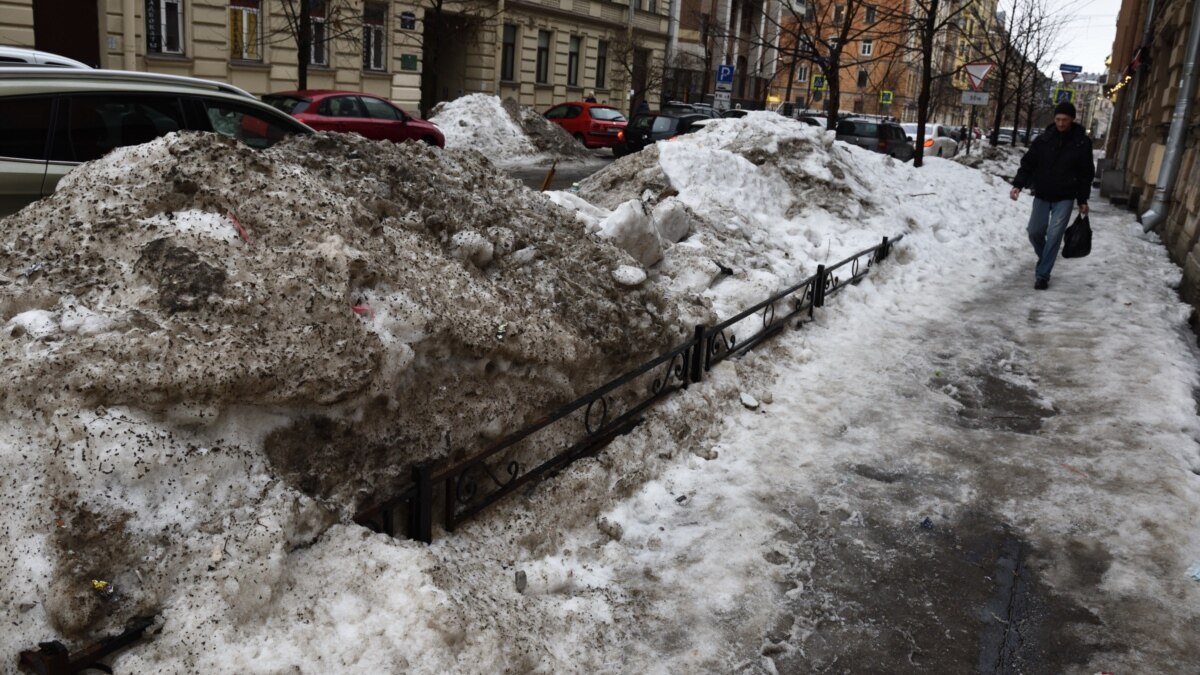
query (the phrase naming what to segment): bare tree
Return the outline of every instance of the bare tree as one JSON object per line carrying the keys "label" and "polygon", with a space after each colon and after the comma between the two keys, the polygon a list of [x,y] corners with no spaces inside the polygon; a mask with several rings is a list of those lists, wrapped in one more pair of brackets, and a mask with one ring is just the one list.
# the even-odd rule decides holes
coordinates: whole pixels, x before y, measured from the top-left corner
{"label": "bare tree", "polygon": [[638,107],[646,98],[647,93],[662,90],[666,74],[666,65],[662,59],[652,59],[652,49],[636,34],[626,33],[610,41],[609,56],[615,70],[614,84],[631,91],[629,117],[636,113]]}
{"label": "bare tree", "polygon": [[952,30],[957,33],[959,23],[968,5],[940,0],[912,0],[906,13],[900,15],[902,23],[908,27],[907,34],[912,36],[912,41],[908,43],[919,59],[920,80],[917,107],[917,123],[918,127],[914,151],[914,167],[923,166],[925,128],[930,116],[935,81],[944,84],[938,89],[947,89],[946,82],[958,71],[953,53],[939,61],[934,56],[940,44],[944,49],[946,37]]}
{"label": "bare tree", "polygon": [[[844,70],[863,66],[892,58],[894,52],[884,47],[896,43],[899,28],[889,21],[891,13],[863,0],[784,0],[780,17],[767,16],[765,35],[754,34],[746,38],[762,46],[775,47],[771,43],[777,34],[780,53],[784,55],[789,74],[786,94],[790,100],[796,69],[806,63],[812,65],[812,72],[822,77],[828,88],[827,129],[835,129],[839,113],[841,92],[840,74]],[[846,52],[846,47],[868,38],[880,47],[869,54]]]}
{"label": "bare tree", "polygon": [[358,45],[363,25],[361,9],[351,4],[351,0],[281,0],[285,24],[282,30],[272,30],[263,38],[266,43],[285,41],[295,45],[297,57],[297,87],[302,90],[308,88],[307,82],[308,68],[316,56],[323,53],[328,59],[336,40],[349,40]]}

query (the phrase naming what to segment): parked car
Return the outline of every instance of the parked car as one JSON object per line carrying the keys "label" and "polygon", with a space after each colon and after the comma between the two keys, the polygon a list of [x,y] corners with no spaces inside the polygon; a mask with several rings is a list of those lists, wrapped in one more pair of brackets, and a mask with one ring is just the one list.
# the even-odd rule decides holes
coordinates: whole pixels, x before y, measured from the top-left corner
{"label": "parked car", "polygon": [[410,115],[384,98],[361,92],[333,90],[304,90],[273,93],[264,96],[262,101],[292,116],[318,131],[353,132],[374,140],[386,140],[396,142],[419,141],[443,148],[445,140],[442,132],[432,123]]}
{"label": "parked car", "polygon": [[627,120],[619,110],[609,105],[583,101],[573,101],[554,106],[543,114],[545,118],[559,125],[587,148],[596,148],[613,147],[619,143],[618,134],[627,126]]}
{"label": "parked car", "polygon": [[826,118],[812,115],[802,115],[797,118],[797,120],[807,125],[824,128],[826,125]]}
{"label": "parked car", "polygon": [[904,161],[911,160],[914,150],[912,144],[908,141],[904,130],[898,123],[885,121],[851,117],[840,120],[836,128],[836,139],[850,143],[866,149],[885,154]]}
{"label": "parked car", "polygon": [[660,106],[660,112],[667,114],[682,116],[683,115],[700,115],[711,118],[721,117],[720,113],[710,106],[702,104],[688,103],[676,101],[668,101]]}
{"label": "parked car", "polygon": [[749,111],[742,109],[730,109],[722,112],[720,117],[727,118],[741,118],[746,116]]}
{"label": "parked car", "polygon": [[[953,136],[958,132],[942,124],[925,124],[924,152],[925,156],[934,156],[948,158],[957,155],[958,143]],[[901,125],[909,142],[915,143],[918,131],[918,123],[905,123]]]}
{"label": "parked car", "polygon": [[703,115],[695,114],[675,115],[661,112],[636,115],[620,134],[621,143],[614,147],[614,154],[619,157],[642,149],[658,141],[669,139],[692,132],[700,127],[694,125],[697,121],[713,119]]}
{"label": "parked car", "polygon": [[73,59],[48,52],[22,47],[0,46],[0,67],[34,67],[38,66],[86,69],[91,69],[89,65]]}
{"label": "parked car", "polygon": [[31,68],[0,68],[0,216],[6,215],[53,191],[61,177],[80,163],[99,158],[114,148],[144,143],[173,131],[192,130],[218,133],[239,139],[251,147],[264,148],[292,133],[312,133],[310,128],[260,101],[235,86],[187,77],[111,70],[35,67]]}

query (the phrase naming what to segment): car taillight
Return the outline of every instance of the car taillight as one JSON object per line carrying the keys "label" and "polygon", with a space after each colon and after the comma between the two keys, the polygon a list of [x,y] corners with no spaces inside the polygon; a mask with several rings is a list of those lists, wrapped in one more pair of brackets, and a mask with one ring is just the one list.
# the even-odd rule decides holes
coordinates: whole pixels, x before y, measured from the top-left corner
{"label": "car taillight", "polygon": [[932,138],[929,138],[925,139],[924,144],[923,144],[925,148],[929,148],[933,146],[934,145],[934,141]]}
{"label": "car taillight", "polygon": [[620,131],[618,131],[617,136],[618,140],[623,141],[625,137],[624,129]]}

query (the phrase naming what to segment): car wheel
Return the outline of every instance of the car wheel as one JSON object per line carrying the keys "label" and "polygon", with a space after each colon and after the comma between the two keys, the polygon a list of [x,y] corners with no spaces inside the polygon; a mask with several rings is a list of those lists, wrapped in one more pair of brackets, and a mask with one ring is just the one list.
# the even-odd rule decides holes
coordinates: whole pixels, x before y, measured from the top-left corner
{"label": "car wheel", "polygon": [[424,137],[420,140],[425,143],[429,145],[434,147],[438,147],[438,143],[436,139],[432,137]]}
{"label": "car wheel", "polygon": [[942,149],[939,148],[938,152],[937,153],[937,157],[939,157],[939,158],[943,156],[943,152]]}

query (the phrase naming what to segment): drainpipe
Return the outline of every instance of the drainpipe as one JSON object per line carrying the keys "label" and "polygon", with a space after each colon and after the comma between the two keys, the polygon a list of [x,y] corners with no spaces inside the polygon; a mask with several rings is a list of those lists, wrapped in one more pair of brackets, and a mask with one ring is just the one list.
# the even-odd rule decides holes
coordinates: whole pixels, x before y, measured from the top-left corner
{"label": "drainpipe", "polygon": [[123,60],[122,65],[124,70],[136,70],[136,50],[137,42],[136,29],[135,0],[122,0],[122,42]]}
{"label": "drainpipe", "polygon": [[[1136,103],[1140,88],[1143,66],[1139,65],[1135,71],[1132,85],[1128,94],[1121,139],[1118,149],[1118,154],[1115,169],[1125,171],[1131,137],[1131,131]],[[1136,57],[1139,50],[1150,44],[1152,29],[1151,23],[1155,8],[1156,0],[1149,0],[1141,41],[1134,53]]]}
{"label": "drainpipe", "polygon": [[1197,82],[1197,59],[1200,52],[1200,0],[1193,1],[1193,9],[1183,68],[1175,108],[1166,143],[1166,148],[1156,185],[1153,200],[1149,209],[1141,215],[1142,228],[1148,232],[1165,221],[1168,206],[1183,158],[1183,149],[1186,139],[1186,125],[1191,113],[1191,108]]}

